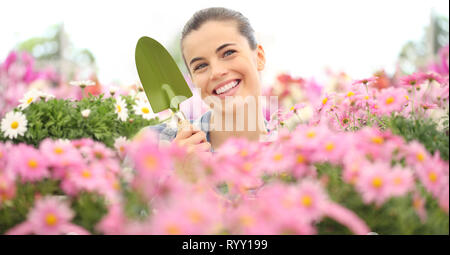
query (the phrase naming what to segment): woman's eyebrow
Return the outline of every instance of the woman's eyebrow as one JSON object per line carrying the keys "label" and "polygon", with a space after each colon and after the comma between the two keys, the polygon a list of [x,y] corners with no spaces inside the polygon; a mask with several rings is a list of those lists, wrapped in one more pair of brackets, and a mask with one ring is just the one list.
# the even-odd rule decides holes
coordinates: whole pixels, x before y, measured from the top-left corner
{"label": "woman's eyebrow", "polygon": [[[233,43],[226,43],[220,46],[216,49],[216,53],[220,51],[222,49],[226,47],[232,45],[236,45]],[[195,57],[197,58],[194,58],[191,60],[189,65],[191,66],[194,62],[204,59],[205,58],[199,57]]]}

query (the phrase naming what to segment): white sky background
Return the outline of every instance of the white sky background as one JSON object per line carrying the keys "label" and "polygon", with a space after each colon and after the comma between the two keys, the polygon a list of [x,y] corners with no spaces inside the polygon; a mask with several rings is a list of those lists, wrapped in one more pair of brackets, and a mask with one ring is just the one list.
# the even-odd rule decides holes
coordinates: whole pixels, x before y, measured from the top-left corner
{"label": "white sky background", "polygon": [[395,70],[395,62],[402,46],[409,40],[419,40],[424,33],[425,26],[429,24],[431,11],[449,17],[449,2],[445,0],[382,0],[364,1],[360,0],[320,1],[289,1],[285,0],[259,1],[230,0],[226,1],[205,0],[201,1],[176,1],[172,0],[152,1],[89,1],[85,0],[69,1],[56,1],[46,0],[32,1],[14,0],[0,2],[0,62],[4,60],[11,49],[19,42],[34,36],[42,36],[49,26],[63,21],[75,49],[87,48],[94,54],[99,68],[98,73],[100,80],[104,85],[114,81],[127,85],[134,83],[139,80],[134,61],[134,52],[137,40],[144,35],[153,37],[168,47],[194,12],[205,7],[221,6],[237,10],[247,16],[256,32],[257,41],[265,48],[267,61],[266,68],[262,75],[265,84],[273,82],[276,74],[285,71],[295,76],[322,78],[324,74],[324,68],[328,66],[335,71],[344,71],[354,78],[364,78],[371,75],[376,69],[384,67],[389,74]]}

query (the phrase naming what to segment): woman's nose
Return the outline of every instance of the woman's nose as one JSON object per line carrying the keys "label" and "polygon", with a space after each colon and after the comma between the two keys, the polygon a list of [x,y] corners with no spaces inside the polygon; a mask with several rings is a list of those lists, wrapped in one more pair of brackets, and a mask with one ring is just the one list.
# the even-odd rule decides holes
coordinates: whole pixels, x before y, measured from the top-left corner
{"label": "woman's nose", "polygon": [[228,72],[227,68],[222,64],[218,62],[216,62],[210,64],[211,71],[211,75],[210,79],[212,80],[216,80],[219,79],[227,74]]}

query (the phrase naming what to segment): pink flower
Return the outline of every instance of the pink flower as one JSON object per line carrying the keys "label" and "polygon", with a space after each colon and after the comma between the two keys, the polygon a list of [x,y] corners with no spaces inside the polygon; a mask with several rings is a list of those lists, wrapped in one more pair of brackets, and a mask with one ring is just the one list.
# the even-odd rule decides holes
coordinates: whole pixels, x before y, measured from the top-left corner
{"label": "pink flower", "polygon": [[439,195],[446,184],[448,187],[449,179],[449,175],[445,172],[446,167],[448,172],[448,165],[446,166],[441,160],[437,153],[434,157],[429,159],[426,163],[418,167],[416,167],[416,171],[418,176],[420,180],[428,191],[435,197],[439,197]]}
{"label": "pink flower", "polygon": [[83,160],[82,156],[76,148],[68,141],[58,140],[54,141],[48,138],[41,142],[40,146],[40,150],[48,162],[50,166],[54,168],[52,174],[54,178],[62,178],[65,174],[65,168],[72,166],[76,166],[80,164]]}
{"label": "pink flower", "polygon": [[73,171],[70,172],[70,180],[74,183],[78,190],[96,191],[102,191],[106,183],[105,176],[106,171],[104,167],[101,163],[96,162],[91,164],[86,164],[79,168],[77,168]]}
{"label": "pink flower", "polygon": [[415,183],[412,171],[408,169],[404,169],[398,166],[397,166],[392,169],[391,178],[392,187],[392,191],[391,191],[393,196],[402,196],[407,194],[408,192],[413,190],[414,188]]}
{"label": "pink flower", "polygon": [[172,205],[162,208],[158,208],[152,218],[153,232],[154,234],[173,235],[187,234],[192,235],[217,234],[221,229],[221,215],[220,208],[218,204],[201,196],[192,194],[191,199],[187,200],[179,200],[173,201]]}
{"label": "pink flower", "polygon": [[440,84],[442,84],[446,81],[438,74],[433,72],[428,72],[430,73],[422,73],[421,76],[422,80],[427,81],[430,83],[434,81],[435,81]]}
{"label": "pink flower", "polygon": [[114,157],[114,152],[103,144],[98,142],[94,142],[91,146],[87,146],[80,148],[80,150],[87,159],[88,161],[93,162],[107,163],[110,159]]}
{"label": "pink flower", "polygon": [[424,82],[423,75],[422,73],[414,73],[414,74],[402,77],[401,79],[400,77],[400,85],[417,87],[421,85]]}
{"label": "pink flower", "polygon": [[124,158],[126,154],[127,146],[129,143],[129,141],[124,137],[120,137],[115,140],[114,147],[118,153],[121,158]]}
{"label": "pink flower", "polygon": [[16,188],[15,181],[14,177],[12,173],[8,171],[0,171],[0,209],[2,204],[2,203],[7,200],[13,199],[16,193]]}
{"label": "pink flower", "polygon": [[[259,163],[261,164],[260,167],[266,171],[264,172],[271,173],[281,173],[287,171],[291,169],[294,163],[294,159],[292,154],[288,147],[283,144],[276,146],[270,146],[266,148],[266,149],[262,151],[261,156]],[[254,163],[257,163],[255,159]]]}
{"label": "pink flower", "polygon": [[32,182],[39,181],[50,176],[47,166],[47,160],[42,156],[40,152],[31,146],[24,144],[20,144],[13,147],[11,153],[9,162],[11,169],[20,175],[23,182],[29,181]]}
{"label": "pink flower", "polygon": [[400,112],[404,108],[408,101],[407,93],[404,89],[400,88],[395,88],[389,87],[391,88],[384,89],[381,91],[377,98],[377,102],[379,113],[389,115],[393,112]]}
{"label": "pink flower", "polygon": [[71,232],[75,232],[78,234],[89,234],[87,231],[75,225],[70,222],[74,215],[69,206],[58,197],[45,197],[36,201],[34,206],[28,215],[27,220],[23,223],[10,230],[5,234],[12,234],[10,235],[18,234],[20,235],[33,233],[39,235],[51,235],[66,234]]}
{"label": "pink flower", "polygon": [[160,177],[168,174],[172,166],[171,159],[164,149],[164,148],[159,149],[159,142],[157,134],[153,131],[147,129],[147,130],[140,132],[133,140],[129,146],[128,153],[133,162],[140,177],[149,178]]}
{"label": "pink flower", "polygon": [[416,167],[421,165],[428,164],[431,157],[431,156],[422,144],[414,140],[414,141],[410,142],[406,147],[405,145],[406,155],[406,161],[410,166],[414,166]]}
{"label": "pink flower", "polygon": [[367,203],[375,202],[378,207],[385,202],[388,198],[392,196],[392,188],[390,167],[388,163],[384,162],[377,162],[377,163],[369,165],[361,173],[356,184],[356,188],[362,195],[364,203],[369,204]]}
{"label": "pink flower", "polygon": [[427,219],[427,212],[425,207],[425,203],[426,203],[425,199],[421,197],[421,195],[416,191],[413,196],[413,207],[420,219],[422,223],[425,223]]}
{"label": "pink flower", "polygon": [[354,81],[352,84],[352,85],[356,85],[360,84],[365,85],[369,85],[377,81],[378,79],[377,75],[372,77],[363,79]]}
{"label": "pink flower", "polygon": [[323,213],[324,213],[325,205],[328,199],[326,193],[322,187],[317,181],[309,180],[305,180],[300,183],[297,189],[296,194],[296,210],[298,210],[299,214],[307,219],[316,220],[322,217]]}
{"label": "pink flower", "polygon": [[448,215],[449,211],[449,187],[448,182],[446,186],[445,184],[444,187],[442,191],[440,192],[438,200],[439,200],[439,205]]}

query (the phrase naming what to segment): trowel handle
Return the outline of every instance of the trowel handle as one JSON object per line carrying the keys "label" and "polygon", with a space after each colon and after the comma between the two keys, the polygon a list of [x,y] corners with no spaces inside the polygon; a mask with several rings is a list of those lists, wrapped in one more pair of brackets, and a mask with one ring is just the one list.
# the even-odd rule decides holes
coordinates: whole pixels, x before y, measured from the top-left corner
{"label": "trowel handle", "polygon": [[174,118],[176,119],[178,127],[179,130],[183,129],[192,124],[187,119],[182,111],[178,111],[174,113]]}

